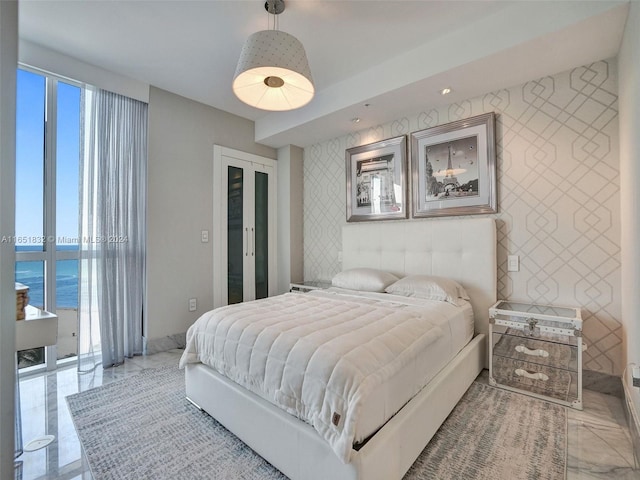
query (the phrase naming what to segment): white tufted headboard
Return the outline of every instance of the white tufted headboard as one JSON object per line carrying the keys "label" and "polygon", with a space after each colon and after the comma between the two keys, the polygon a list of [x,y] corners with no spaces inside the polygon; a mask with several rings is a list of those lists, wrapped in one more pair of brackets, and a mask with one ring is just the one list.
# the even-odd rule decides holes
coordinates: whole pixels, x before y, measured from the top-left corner
{"label": "white tufted headboard", "polygon": [[466,218],[450,220],[422,220],[350,224],[343,226],[343,270],[359,267],[369,267],[389,271],[399,276],[410,274],[428,274],[451,278],[462,284],[471,298],[475,319],[475,329],[477,333],[488,333],[488,309],[496,302],[497,288],[496,228],[494,218]]}

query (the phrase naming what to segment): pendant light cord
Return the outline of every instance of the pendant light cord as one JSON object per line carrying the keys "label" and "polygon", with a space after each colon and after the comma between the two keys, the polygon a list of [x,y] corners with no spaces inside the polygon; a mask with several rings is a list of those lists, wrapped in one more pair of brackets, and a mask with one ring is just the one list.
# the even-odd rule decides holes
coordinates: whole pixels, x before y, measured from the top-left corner
{"label": "pendant light cord", "polygon": [[[267,30],[279,30],[279,18],[278,20],[279,15],[275,13],[271,13],[270,10],[276,11],[275,0],[267,0],[268,8],[265,9],[267,13]],[[271,26],[270,17],[273,17],[273,29]]]}

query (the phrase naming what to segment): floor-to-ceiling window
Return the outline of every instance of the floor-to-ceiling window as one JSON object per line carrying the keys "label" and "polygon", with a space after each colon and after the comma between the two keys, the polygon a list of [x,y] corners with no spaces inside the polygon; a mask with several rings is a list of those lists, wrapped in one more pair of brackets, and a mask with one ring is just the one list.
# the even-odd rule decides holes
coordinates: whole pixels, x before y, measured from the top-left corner
{"label": "floor-to-ceiling window", "polygon": [[17,77],[16,216],[16,281],[29,287],[30,305],[56,313],[58,317],[58,346],[19,352],[19,366],[24,367],[45,363],[51,368],[59,358],[76,357],[78,267],[78,178],[80,139],[80,101],[82,85],[72,81],[33,70],[19,69]]}

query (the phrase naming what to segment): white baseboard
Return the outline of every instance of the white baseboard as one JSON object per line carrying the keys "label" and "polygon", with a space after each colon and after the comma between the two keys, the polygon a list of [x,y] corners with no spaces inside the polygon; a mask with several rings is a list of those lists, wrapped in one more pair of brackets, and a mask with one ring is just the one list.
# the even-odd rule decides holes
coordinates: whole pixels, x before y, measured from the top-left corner
{"label": "white baseboard", "polygon": [[186,342],[186,332],[184,333],[176,334],[164,337],[150,339],[143,336],[143,351],[145,355],[148,355],[178,348],[185,348]]}
{"label": "white baseboard", "polygon": [[635,469],[640,469],[640,416],[633,398],[634,394],[638,396],[640,392],[634,390],[636,387],[631,386],[628,381],[628,378],[623,377],[622,381],[624,394],[625,413],[626,413],[628,425],[632,441],[632,445],[634,454]]}

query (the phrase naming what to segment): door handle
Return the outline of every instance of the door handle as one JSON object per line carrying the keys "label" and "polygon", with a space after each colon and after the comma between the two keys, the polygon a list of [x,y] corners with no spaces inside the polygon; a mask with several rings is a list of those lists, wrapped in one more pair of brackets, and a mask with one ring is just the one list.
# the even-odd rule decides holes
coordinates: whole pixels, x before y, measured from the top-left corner
{"label": "door handle", "polygon": [[245,256],[248,256],[249,240],[249,236],[248,229],[249,228],[245,227],[245,231],[246,241],[245,246],[246,244]]}
{"label": "door handle", "polygon": [[255,252],[255,231],[253,227],[251,228],[252,236],[252,256],[254,256]]}

